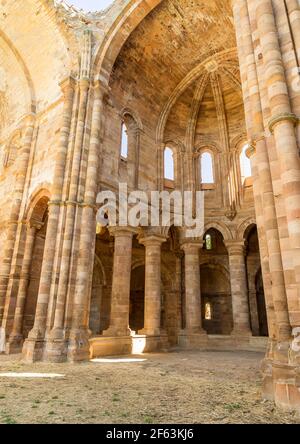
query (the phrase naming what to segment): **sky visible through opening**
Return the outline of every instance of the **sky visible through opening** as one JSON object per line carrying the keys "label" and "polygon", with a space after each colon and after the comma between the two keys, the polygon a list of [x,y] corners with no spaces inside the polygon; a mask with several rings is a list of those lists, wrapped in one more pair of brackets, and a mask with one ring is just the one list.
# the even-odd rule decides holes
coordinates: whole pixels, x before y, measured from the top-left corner
{"label": "sky visible through opening", "polygon": [[82,9],[86,11],[98,11],[102,10],[106,8],[111,4],[113,3],[113,0],[66,0],[68,4],[73,5],[79,9]]}

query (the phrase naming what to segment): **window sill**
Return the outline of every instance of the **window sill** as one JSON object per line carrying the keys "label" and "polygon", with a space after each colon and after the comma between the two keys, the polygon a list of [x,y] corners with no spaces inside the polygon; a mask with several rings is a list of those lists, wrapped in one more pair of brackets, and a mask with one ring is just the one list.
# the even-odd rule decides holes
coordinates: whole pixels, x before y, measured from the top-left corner
{"label": "window sill", "polygon": [[214,184],[202,184],[201,186],[201,190],[204,191],[211,191],[216,189],[216,185]]}
{"label": "window sill", "polygon": [[169,189],[175,190],[175,182],[171,180],[165,179],[164,182],[164,188]]}

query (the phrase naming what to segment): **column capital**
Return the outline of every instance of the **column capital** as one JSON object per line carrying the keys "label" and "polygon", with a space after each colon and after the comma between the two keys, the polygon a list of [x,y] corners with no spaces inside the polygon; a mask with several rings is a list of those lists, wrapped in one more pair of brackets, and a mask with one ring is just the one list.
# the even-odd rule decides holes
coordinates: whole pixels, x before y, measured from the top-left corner
{"label": "column capital", "polygon": [[196,250],[199,252],[203,247],[203,242],[190,240],[187,240],[181,244],[181,248],[185,253],[185,254],[189,252],[193,252]]}
{"label": "column capital", "polygon": [[230,256],[245,256],[246,252],[246,245],[245,241],[226,241],[225,244],[226,247]]}
{"label": "column capital", "polygon": [[268,124],[269,129],[272,135],[274,132],[275,126],[282,122],[291,122],[295,125],[299,122],[299,118],[293,113],[283,113],[276,115],[271,118]]}
{"label": "column capital", "polygon": [[79,85],[81,90],[83,91],[87,91],[89,89],[90,85],[90,80],[87,78],[82,78],[81,80],[80,78]]}
{"label": "column capital", "polygon": [[27,225],[27,230],[34,230],[38,231],[42,228],[44,224],[43,222],[32,219],[30,220],[29,221]]}
{"label": "column capital", "polygon": [[114,227],[109,227],[109,232],[111,236],[116,238],[119,237],[130,237],[132,238],[135,233],[136,235],[136,231],[133,228],[129,227],[121,227],[118,226]]}
{"label": "column capital", "polygon": [[152,246],[160,246],[168,240],[163,236],[159,235],[148,235],[150,236],[145,236],[140,239],[139,242],[141,244],[145,246],[145,247]]}
{"label": "column capital", "polygon": [[246,151],[246,155],[250,160],[256,153],[256,142],[253,141],[248,144],[248,147]]}
{"label": "column capital", "polygon": [[100,96],[100,97],[104,97],[104,96],[109,94],[109,87],[104,84],[99,79],[95,79],[92,85],[95,96],[96,94]]}
{"label": "column capital", "polygon": [[76,82],[76,81],[71,75],[60,82],[59,85],[61,89],[64,94],[69,91],[73,91],[72,92],[75,90]]}

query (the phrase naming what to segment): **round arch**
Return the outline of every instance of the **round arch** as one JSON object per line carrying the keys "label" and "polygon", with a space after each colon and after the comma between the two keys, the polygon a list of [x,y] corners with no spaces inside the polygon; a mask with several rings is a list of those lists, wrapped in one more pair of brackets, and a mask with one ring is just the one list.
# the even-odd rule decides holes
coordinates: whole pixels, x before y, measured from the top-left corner
{"label": "round arch", "polygon": [[104,39],[96,49],[93,64],[93,73],[106,84],[108,85],[111,72],[116,59],[122,47],[130,35],[143,20],[154,8],[160,4],[163,0],[130,0],[120,11],[116,18],[112,9],[111,14],[111,25]]}
{"label": "round arch", "polygon": [[25,214],[25,218],[27,221],[34,220],[38,221],[42,221],[44,215],[48,207],[48,204],[51,197],[51,194],[48,188],[40,187],[30,197],[28,206]]}
{"label": "round arch", "polygon": [[231,240],[234,238],[232,233],[230,229],[224,224],[220,222],[208,222],[210,223],[206,223],[204,227],[204,234],[211,229],[214,229],[218,231],[222,234],[224,242]]}
{"label": "round arch", "polygon": [[2,42],[14,59],[22,72],[27,86],[26,98],[27,106],[27,112],[30,113],[35,110],[36,102],[36,94],[32,78],[28,68],[24,60],[18,50],[13,43],[1,28],[0,30],[0,43]]}
{"label": "round arch", "polygon": [[253,227],[257,226],[257,222],[256,222],[255,218],[251,217],[242,222],[238,228],[237,231],[237,239],[241,241],[246,240],[249,233]]}

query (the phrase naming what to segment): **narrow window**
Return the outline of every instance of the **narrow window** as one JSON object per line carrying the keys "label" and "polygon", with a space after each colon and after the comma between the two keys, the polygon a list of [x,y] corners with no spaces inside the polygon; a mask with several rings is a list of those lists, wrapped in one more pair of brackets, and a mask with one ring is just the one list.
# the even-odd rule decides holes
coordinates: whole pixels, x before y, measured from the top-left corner
{"label": "narrow window", "polygon": [[167,147],[164,152],[164,178],[168,180],[174,181],[175,179],[174,157],[173,151],[172,149]]}
{"label": "narrow window", "polygon": [[213,249],[212,240],[212,236],[209,234],[208,233],[205,237],[205,244],[206,250],[211,251]]}
{"label": "narrow window", "polygon": [[212,320],[212,304],[210,303],[206,303],[205,306],[205,320]]}
{"label": "narrow window", "polygon": [[214,184],[214,179],[213,162],[213,158],[211,154],[207,152],[202,154],[201,159],[201,183],[204,184]]}
{"label": "narrow window", "polygon": [[249,158],[247,157],[246,152],[248,148],[248,145],[245,145],[242,150],[240,157],[241,176],[242,180],[242,184],[244,184],[245,180],[248,178],[252,176],[251,166],[251,162]]}
{"label": "narrow window", "polygon": [[128,157],[128,133],[127,128],[124,122],[122,123],[122,127],[121,146],[121,156],[123,159],[127,159]]}

